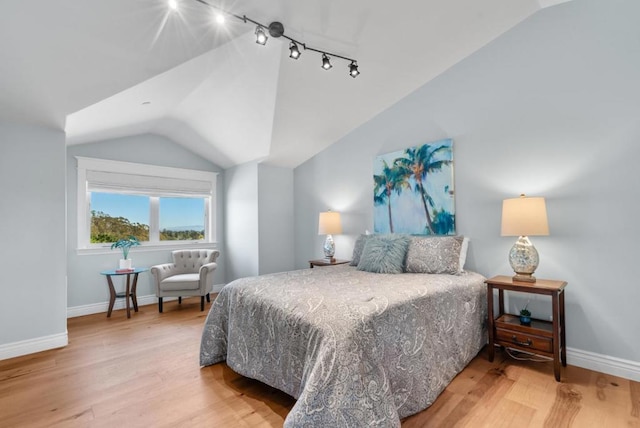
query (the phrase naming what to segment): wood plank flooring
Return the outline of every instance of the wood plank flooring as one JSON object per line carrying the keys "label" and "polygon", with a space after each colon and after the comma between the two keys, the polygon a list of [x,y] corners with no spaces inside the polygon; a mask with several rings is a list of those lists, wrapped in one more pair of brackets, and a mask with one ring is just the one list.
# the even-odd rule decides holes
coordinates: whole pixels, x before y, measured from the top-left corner
{"label": "wood plank flooring", "polygon": [[[180,307],[176,302],[166,302],[164,314],[158,314],[156,305],[144,306],[128,320],[123,310],[115,311],[110,319],[100,314],[68,319],[69,344],[66,348],[0,361],[0,427],[280,427],[295,401],[284,393],[235,373],[223,363],[204,368],[198,366],[200,336],[207,311],[199,312],[199,298],[185,299]],[[494,363],[488,363],[484,350],[447,388],[430,408],[403,421],[403,427],[513,427],[640,427],[640,383],[569,366],[563,371],[561,384],[554,381],[552,364],[515,361],[499,351]]]}

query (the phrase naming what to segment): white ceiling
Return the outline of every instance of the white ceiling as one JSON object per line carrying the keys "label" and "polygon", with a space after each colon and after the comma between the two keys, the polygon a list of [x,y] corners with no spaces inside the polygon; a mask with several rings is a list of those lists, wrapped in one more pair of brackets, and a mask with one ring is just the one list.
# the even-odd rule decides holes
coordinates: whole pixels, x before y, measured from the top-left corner
{"label": "white ceiling", "polygon": [[0,119],[48,126],[66,130],[69,145],[149,132],[166,136],[223,168],[257,160],[288,167],[295,167],[543,7],[550,6],[567,0],[397,0],[393,3],[380,0],[270,0],[219,1],[215,3],[236,14],[245,15],[266,25],[277,20],[285,24],[285,34],[315,48],[357,59],[362,74],[355,79],[348,76],[348,62],[334,58],[332,70],[321,70],[320,54],[305,50],[298,61],[289,59],[288,40],[270,38],[266,46],[256,45],[253,26],[231,17],[223,27],[212,22],[212,10],[193,0],[180,0],[179,13],[169,11],[166,0],[3,0],[3,11],[0,15]]}

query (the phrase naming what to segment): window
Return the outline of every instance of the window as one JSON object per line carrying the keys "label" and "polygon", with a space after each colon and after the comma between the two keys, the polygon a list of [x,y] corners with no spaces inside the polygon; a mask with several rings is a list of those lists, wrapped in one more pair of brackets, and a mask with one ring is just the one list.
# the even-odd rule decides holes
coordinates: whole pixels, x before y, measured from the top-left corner
{"label": "window", "polygon": [[202,240],[205,236],[205,208],[206,200],[202,198],[159,197],[159,217],[160,233],[159,237],[160,241],[185,240]]}
{"label": "window", "polygon": [[208,172],[78,157],[78,249],[101,248],[123,237],[133,235],[144,245],[170,245],[194,243],[215,243],[214,222],[216,173]]}
{"label": "window", "polygon": [[128,236],[134,236],[141,242],[149,240],[150,197],[146,196],[103,192],[90,192],[90,213],[91,217],[90,236],[90,243],[111,243]]}

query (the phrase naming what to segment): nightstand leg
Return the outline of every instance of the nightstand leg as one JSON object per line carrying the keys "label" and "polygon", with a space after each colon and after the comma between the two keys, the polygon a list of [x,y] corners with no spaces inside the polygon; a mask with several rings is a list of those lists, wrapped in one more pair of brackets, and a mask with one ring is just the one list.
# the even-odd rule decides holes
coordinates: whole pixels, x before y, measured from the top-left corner
{"label": "nightstand leg", "polygon": [[494,338],[494,328],[493,293],[493,287],[489,284],[487,287],[487,297],[488,319],[487,327],[488,333],[488,358],[490,362],[493,362],[495,353]]}
{"label": "nightstand leg", "polygon": [[566,335],[565,312],[565,295],[564,290],[562,290],[559,297],[559,311],[560,333],[561,337],[560,341],[561,351],[561,361],[563,366],[566,367],[567,363],[566,356]]}
{"label": "nightstand leg", "polygon": [[560,343],[560,338],[559,329],[560,322],[559,299],[558,292],[554,292],[552,296],[553,316],[553,337],[554,371],[555,379],[559,382],[561,378]]}

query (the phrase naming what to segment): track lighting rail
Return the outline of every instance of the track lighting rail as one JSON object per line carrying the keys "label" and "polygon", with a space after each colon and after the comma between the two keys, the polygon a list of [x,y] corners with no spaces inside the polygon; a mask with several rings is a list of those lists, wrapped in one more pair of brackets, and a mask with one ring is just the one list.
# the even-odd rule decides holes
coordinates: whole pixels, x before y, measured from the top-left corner
{"label": "track lighting rail", "polygon": [[244,15],[241,16],[227,11],[204,0],[193,0],[211,8],[225,15],[233,17],[246,23],[250,23],[256,25],[256,43],[263,45],[268,41],[267,31],[271,37],[277,38],[281,37],[290,41],[290,58],[297,60],[301,54],[299,47],[300,45],[305,52],[307,50],[322,54],[322,63],[321,67],[326,70],[332,68],[330,61],[331,58],[338,58],[350,62],[349,67],[349,75],[354,78],[360,74],[358,67],[357,60],[324,50],[314,48],[304,43],[285,34],[284,25],[277,21],[272,22],[267,26]]}

